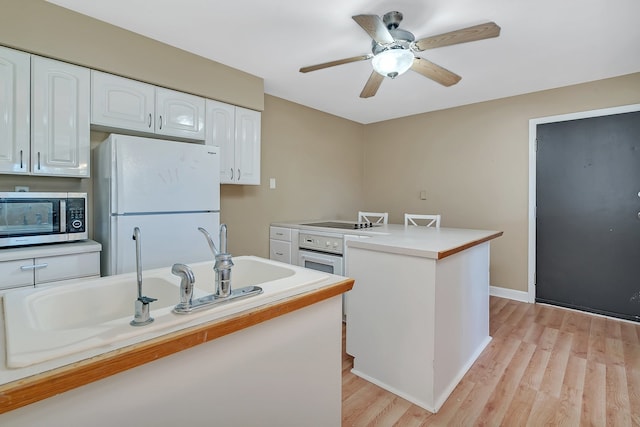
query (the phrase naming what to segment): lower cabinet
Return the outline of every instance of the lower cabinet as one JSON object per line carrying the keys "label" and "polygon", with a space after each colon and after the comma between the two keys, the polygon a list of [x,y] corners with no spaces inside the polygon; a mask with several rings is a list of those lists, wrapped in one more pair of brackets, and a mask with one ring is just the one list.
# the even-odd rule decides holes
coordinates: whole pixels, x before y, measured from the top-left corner
{"label": "lower cabinet", "polygon": [[83,241],[83,242],[48,245],[20,248],[4,249],[0,251],[0,291],[19,287],[36,286],[62,283],[67,280],[100,276],[100,258],[101,244],[91,241]]}
{"label": "lower cabinet", "polygon": [[270,226],[270,259],[290,264],[297,265],[298,247],[298,230],[287,228]]}

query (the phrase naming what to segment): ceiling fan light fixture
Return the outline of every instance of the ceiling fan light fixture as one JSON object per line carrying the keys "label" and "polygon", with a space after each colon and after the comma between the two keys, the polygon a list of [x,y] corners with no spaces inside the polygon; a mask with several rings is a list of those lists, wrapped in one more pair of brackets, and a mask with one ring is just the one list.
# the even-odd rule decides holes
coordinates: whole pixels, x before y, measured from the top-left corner
{"label": "ceiling fan light fixture", "polygon": [[372,64],[375,71],[380,74],[387,77],[394,78],[406,72],[412,66],[414,58],[413,53],[409,50],[401,48],[391,48],[376,54],[372,60]]}

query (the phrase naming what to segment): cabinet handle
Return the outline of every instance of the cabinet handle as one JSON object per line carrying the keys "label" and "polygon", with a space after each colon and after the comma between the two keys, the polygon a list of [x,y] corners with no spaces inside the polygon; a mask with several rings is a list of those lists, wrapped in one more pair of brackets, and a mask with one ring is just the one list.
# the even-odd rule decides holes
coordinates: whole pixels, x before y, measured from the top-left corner
{"label": "cabinet handle", "polygon": [[26,266],[22,266],[19,268],[23,271],[33,270],[45,268],[48,266],[48,263],[41,263],[43,264],[38,264]]}
{"label": "cabinet handle", "polygon": [[233,180],[234,176],[234,172],[233,168],[230,168],[231,176],[231,180]]}
{"label": "cabinet handle", "polygon": [[37,154],[37,169],[40,170],[41,168],[41,154],[39,151]]}
{"label": "cabinet handle", "polygon": [[160,114],[159,119],[159,128],[161,131],[162,127],[162,117]]}
{"label": "cabinet handle", "polygon": [[20,150],[20,169],[23,169],[23,150]]}
{"label": "cabinet handle", "polygon": [[241,178],[241,172],[239,168],[238,169],[238,178],[236,179],[240,180]]}
{"label": "cabinet handle", "polygon": [[284,254],[279,252],[275,252],[275,254],[279,256],[283,256]]}
{"label": "cabinet handle", "polygon": [[152,115],[153,114],[149,113],[148,126],[150,128],[151,128],[152,122]]}

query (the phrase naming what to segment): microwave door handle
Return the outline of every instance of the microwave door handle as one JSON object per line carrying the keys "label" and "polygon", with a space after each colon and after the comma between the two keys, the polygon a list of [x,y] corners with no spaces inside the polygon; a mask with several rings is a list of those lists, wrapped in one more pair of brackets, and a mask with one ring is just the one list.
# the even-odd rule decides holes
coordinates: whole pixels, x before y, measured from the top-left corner
{"label": "microwave door handle", "polygon": [[66,222],[67,224],[66,217],[66,199],[65,201],[64,199],[60,201],[60,215],[59,222],[60,220],[59,228],[61,233],[67,232],[66,231]]}

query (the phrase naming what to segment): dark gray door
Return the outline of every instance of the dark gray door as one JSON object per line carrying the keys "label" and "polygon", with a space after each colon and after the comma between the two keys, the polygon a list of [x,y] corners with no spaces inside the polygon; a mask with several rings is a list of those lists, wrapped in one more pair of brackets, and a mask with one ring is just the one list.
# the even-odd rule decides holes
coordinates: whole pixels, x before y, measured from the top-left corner
{"label": "dark gray door", "polygon": [[537,125],[537,143],[536,296],[537,301],[544,302],[640,321],[640,111],[621,114]]}

